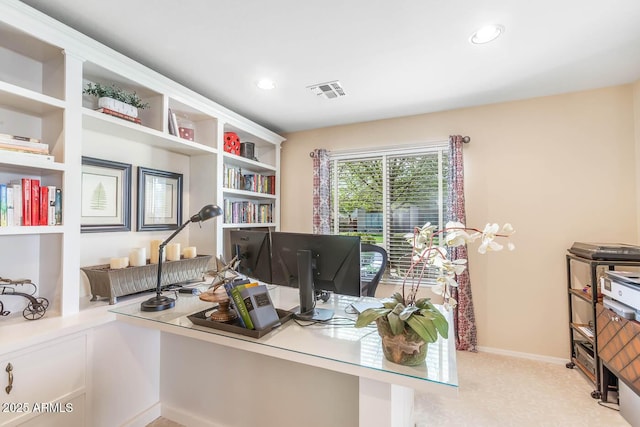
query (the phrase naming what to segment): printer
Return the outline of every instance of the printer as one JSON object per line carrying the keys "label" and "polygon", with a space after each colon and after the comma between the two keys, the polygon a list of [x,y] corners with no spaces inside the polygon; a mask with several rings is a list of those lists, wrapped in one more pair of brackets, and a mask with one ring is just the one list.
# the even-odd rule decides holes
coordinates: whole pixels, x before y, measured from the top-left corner
{"label": "printer", "polygon": [[612,271],[608,271],[601,278],[601,291],[603,295],[603,305],[612,310],[621,317],[640,321],[640,272]]}

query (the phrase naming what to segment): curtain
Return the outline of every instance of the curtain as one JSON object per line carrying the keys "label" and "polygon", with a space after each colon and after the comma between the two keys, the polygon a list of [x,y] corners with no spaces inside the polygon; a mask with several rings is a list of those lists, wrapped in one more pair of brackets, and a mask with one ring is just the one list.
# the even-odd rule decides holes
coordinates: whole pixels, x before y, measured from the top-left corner
{"label": "curtain", "polygon": [[313,234],[330,234],[330,165],[328,152],[324,149],[317,149],[313,151]]}
{"label": "curtain", "polygon": [[[458,302],[454,312],[454,330],[457,350],[477,352],[477,334],[469,273],[468,268],[461,274],[457,276],[458,288],[454,290],[453,295]],[[448,220],[461,222],[466,225],[466,219],[464,189],[463,146],[463,137],[459,135],[449,137],[449,162],[450,172],[448,176],[449,181],[448,185],[449,193],[447,210]],[[451,248],[450,255],[452,260],[461,259],[468,259],[466,245]]]}

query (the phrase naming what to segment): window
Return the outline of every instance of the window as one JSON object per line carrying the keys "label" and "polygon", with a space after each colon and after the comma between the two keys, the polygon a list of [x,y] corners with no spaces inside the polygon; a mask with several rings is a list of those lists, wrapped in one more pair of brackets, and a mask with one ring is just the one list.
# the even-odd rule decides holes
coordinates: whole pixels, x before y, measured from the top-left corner
{"label": "window", "polygon": [[363,242],[381,245],[387,250],[389,257],[389,267],[385,276],[386,280],[399,280],[411,262],[411,245],[403,238],[407,233],[411,233],[415,227],[430,222],[440,227],[444,227],[447,190],[448,157],[448,144],[440,144],[435,146],[415,148],[343,154],[331,152],[332,215],[333,233],[359,235]]}

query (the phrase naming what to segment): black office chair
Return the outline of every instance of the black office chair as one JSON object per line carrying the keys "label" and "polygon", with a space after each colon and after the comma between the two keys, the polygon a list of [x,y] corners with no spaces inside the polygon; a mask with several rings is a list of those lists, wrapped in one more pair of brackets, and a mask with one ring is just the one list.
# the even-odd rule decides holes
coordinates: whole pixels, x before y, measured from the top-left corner
{"label": "black office chair", "polygon": [[376,245],[363,243],[361,246],[361,296],[367,296],[374,297],[376,289],[386,267],[388,256],[386,250],[380,246]]}

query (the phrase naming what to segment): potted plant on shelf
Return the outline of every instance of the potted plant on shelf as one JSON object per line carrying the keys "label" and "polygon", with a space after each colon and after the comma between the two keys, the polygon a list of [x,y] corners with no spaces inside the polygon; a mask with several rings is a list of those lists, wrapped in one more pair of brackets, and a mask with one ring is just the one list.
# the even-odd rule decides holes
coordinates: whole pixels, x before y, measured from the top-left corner
{"label": "potted plant on shelf", "polygon": [[140,97],[134,92],[127,91],[113,84],[109,85],[102,85],[99,83],[87,83],[86,87],[82,90],[84,94],[92,95],[98,97],[98,107],[105,108],[120,113],[133,118],[137,118],[138,114],[138,109],[144,109],[149,107],[149,103],[144,103]]}
{"label": "potted plant on shelf", "polygon": [[[404,236],[412,246],[412,261],[403,279],[402,293],[396,292],[392,297],[381,300],[383,308],[370,308],[359,314],[355,326],[364,327],[375,322],[382,340],[383,352],[386,358],[393,362],[405,365],[417,365],[423,363],[426,357],[428,344],[437,341],[439,335],[448,339],[448,321],[442,312],[427,298],[416,299],[419,286],[428,273],[436,273],[436,285],[431,288],[433,292],[442,296],[445,309],[449,310],[456,306],[457,302],[452,295],[452,288],[457,287],[456,276],[462,273],[466,267],[467,259],[461,259],[452,261],[447,258],[447,247],[461,246],[480,239],[481,243],[477,252],[500,251],[504,246],[496,242],[496,238],[507,238],[515,232],[509,223],[500,228],[497,224],[489,224],[481,231],[475,228],[470,228],[459,222],[450,222],[442,229],[438,230],[429,223]],[[434,244],[435,239],[442,239],[443,245]],[[509,242],[507,246],[511,250],[515,247]],[[410,289],[406,290],[410,281]]]}

